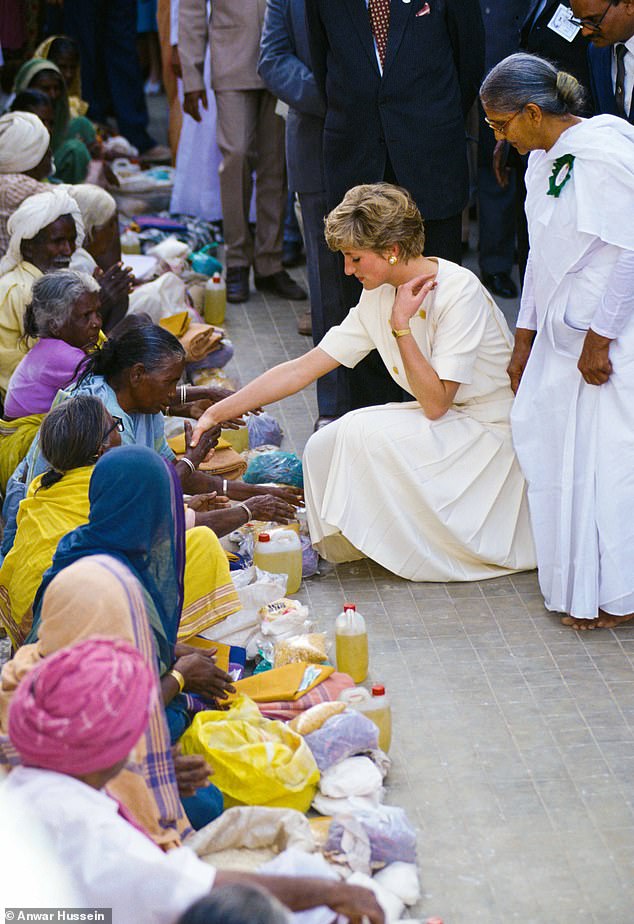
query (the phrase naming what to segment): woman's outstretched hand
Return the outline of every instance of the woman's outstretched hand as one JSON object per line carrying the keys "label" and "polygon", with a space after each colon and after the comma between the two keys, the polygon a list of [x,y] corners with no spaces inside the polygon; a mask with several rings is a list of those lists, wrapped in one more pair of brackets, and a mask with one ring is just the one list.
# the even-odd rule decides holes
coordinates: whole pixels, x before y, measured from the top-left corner
{"label": "woman's outstretched hand", "polygon": [[391,325],[393,329],[402,329],[408,326],[411,319],[419,310],[425,298],[437,285],[436,274],[420,275],[398,287],[396,296],[392,310]]}
{"label": "woman's outstretched hand", "polygon": [[217,411],[216,406],[211,405],[200,417],[197,421],[190,440],[190,447],[195,448],[206,431],[210,430],[220,425],[220,422],[217,417]]}

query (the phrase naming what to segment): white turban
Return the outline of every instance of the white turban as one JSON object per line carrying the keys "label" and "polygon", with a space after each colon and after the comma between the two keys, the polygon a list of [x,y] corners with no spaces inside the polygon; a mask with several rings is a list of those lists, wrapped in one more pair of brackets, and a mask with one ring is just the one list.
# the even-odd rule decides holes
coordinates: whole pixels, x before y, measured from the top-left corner
{"label": "white turban", "polygon": [[22,173],[35,167],[41,162],[50,145],[50,137],[48,131],[40,119],[32,113],[15,111],[7,113],[0,118],[0,173]]}
{"label": "white turban", "polygon": [[114,198],[105,190],[93,184],[84,183],[66,187],[69,194],[78,204],[83,220],[86,237],[89,238],[95,228],[103,225],[111,219],[116,212],[117,204]]}
{"label": "white turban", "polygon": [[84,238],[84,229],[80,211],[76,202],[63,190],[52,187],[51,190],[33,195],[27,198],[10,217],[7,224],[10,239],[7,252],[0,262],[0,275],[3,275],[16,267],[23,259],[21,248],[22,240],[32,240],[41,230],[65,215],[69,215],[74,219],[76,230],[76,247],[81,246]]}

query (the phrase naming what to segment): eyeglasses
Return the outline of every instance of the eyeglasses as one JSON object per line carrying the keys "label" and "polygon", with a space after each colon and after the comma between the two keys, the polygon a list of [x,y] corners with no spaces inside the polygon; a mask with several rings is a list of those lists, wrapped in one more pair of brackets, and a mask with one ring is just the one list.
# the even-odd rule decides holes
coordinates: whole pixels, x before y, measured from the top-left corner
{"label": "eyeglasses", "polygon": [[112,417],[113,423],[105,432],[102,439],[103,444],[107,440],[111,433],[116,430],[120,433],[124,432],[125,427],[122,418],[115,416]]}
{"label": "eyeglasses", "polygon": [[569,21],[574,25],[582,29],[585,28],[595,32],[600,30],[601,25],[607,14],[611,6],[613,6],[612,0],[609,0],[607,7],[601,16],[598,20],[587,19],[583,19],[572,16],[569,17]]}
{"label": "eyeglasses", "polygon": [[503,123],[494,122],[485,117],[484,121],[493,131],[499,134],[505,134],[506,130],[512,121],[522,112],[524,107],[513,114],[508,120]]}

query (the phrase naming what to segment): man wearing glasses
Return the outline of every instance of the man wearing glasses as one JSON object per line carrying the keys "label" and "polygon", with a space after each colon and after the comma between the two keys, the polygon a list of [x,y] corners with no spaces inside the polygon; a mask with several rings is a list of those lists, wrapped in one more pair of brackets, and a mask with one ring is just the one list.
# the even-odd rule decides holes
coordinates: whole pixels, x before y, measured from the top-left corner
{"label": "man wearing glasses", "polygon": [[573,15],[572,20],[590,40],[589,60],[592,92],[597,111],[622,117],[634,124],[634,2],[628,0],[572,0],[571,5]]}

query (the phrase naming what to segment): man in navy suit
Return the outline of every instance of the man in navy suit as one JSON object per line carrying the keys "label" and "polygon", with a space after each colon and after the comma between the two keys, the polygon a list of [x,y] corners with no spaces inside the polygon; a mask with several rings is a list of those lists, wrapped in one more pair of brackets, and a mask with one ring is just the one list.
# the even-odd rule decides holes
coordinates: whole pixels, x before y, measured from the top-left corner
{"label": "man in navy suit", "polygon": [[[290,107],[286,122],[286,153],[289,187],[298,193],[302,213],[310,297],[313,341],[317,345],[327,330],[345,317],[337,256],[327,248],[324,235],[324,217],[327,212],[322,153],[322,140],[325,106],[310,68],[304,0],[268,0],[261,41],[258,72],[270,91]],[[317,395],[319,414],[316,428],[350,410],[347,371],[343,367],[317,380]]]}
{"label": "man in navy suit", "polygon": [[634,125],[634,2],[630,0],[570,0],[573,13],[582,27],[582,33],[590,38],[589,60],[591,89],[597,112],[615,115],[626,118]]}
{"label": "man in navy suit", "polygon": [[[517,289],[511,275],[515,257],[515,185],[513,177],[506,187],[501,187],[496,180],[492,165],[495,137],[485,122],[483,108],[479,105],[478,172],[479,259],[481,279],[493,294],[505,298],[517,297]],[[486,39],[485,69],[487,74],[494,65],[519,49],[520,30],[529,8],[530,0],[480,0]]]}
{"label": "man in navy suit", "polygon": [[[465,118],[477,96],[484,69],[484,32],[478,0],[385,0],[384,22],[388,19],[386,44],[378,47],[369,7],[375,8],[376,0],[306,0],[306,8],[312,69],[326,104],[323,145],[327,206],[332,209],[352,186],[385,180],[408,188],[425,219],[426,237],[425,253],[461,262],[461,214],[468,197],[469,185]],[[381,365],[370,371],[374,358],[369,357],[363,370],[354,370],[365,377],[361,394],[353,383],[353,406],[400,399],[400,392]],[[345,307],[355,305],[361,292],[358,283],[350,277],[343,279]]]}

